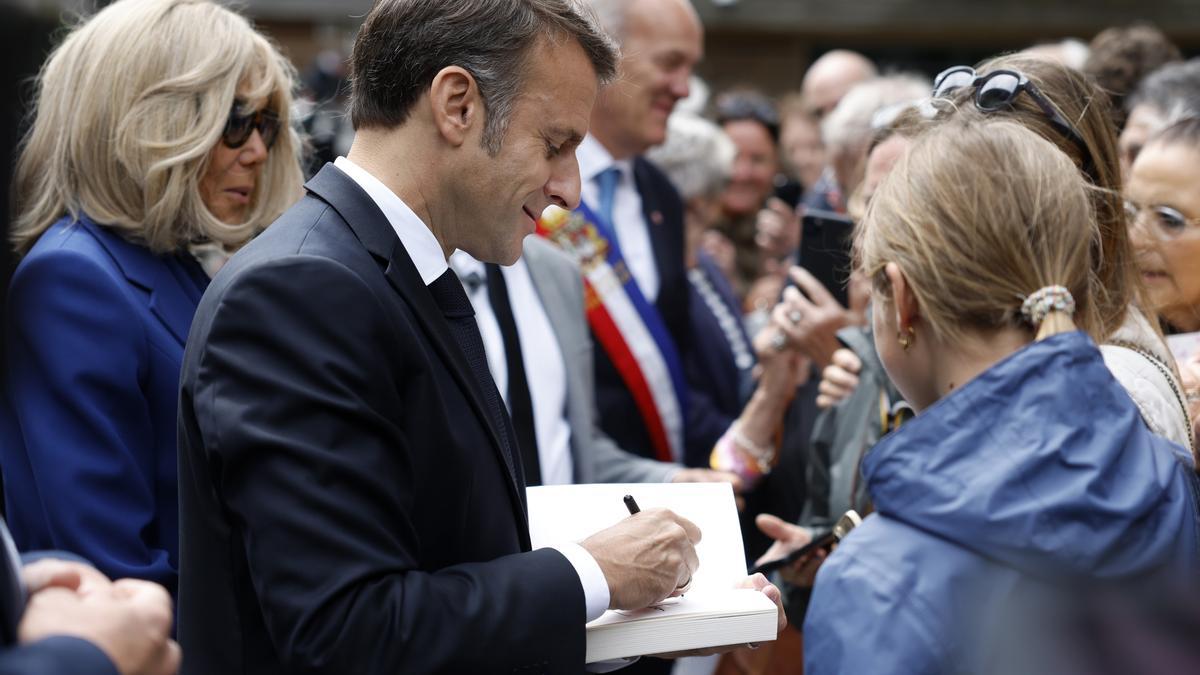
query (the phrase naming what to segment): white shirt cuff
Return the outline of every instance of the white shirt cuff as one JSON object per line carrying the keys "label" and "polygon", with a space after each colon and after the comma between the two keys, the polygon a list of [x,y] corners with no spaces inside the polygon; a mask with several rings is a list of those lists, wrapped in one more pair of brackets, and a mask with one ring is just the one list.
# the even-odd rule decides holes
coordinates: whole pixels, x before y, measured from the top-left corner
{"label": "white shirt cuff", "polygon": [[591,555],[581,546],[572,542],[551,547],[560,552],[574,568],[579,577],[585,598],[586,616],[585,621],[589,622],[598,618],[607,610],[610,602],[610,593],[607,581],[599,565]]}

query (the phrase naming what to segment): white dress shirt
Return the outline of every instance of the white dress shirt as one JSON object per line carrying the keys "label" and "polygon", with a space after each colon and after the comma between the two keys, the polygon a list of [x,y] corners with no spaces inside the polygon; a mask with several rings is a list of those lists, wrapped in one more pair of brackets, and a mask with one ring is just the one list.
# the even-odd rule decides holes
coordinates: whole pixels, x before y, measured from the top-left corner
{"label": "white dress shirt", "polygon": [[613,218],[619,246],[625,261],[646,300],[651,303],[655,301],[659,291],[660,281],[647,222],[644,215],[642,199],[634,181],[632,159],[615,160],[607,149],[592,136],[587,135],[576,151],[581,177],[581,192],[583,201],[596,213],[599,209],[599,186],[595,177],[610,167],[617,167],[622,171],[614,193],[613,208]]}
{"label": "white dress shirt", "polygon": [[[393,192],[374,176],[344,157],[337,157],[334,165],[362,187],[385,215],[417,269],[423,281],[427,286],[450,269],[440,244],[427,225]],[[578,543],[554,546],[572,565],[579,576],[585,597],[586,621],[600,617],[608,607],[610,596],[607,580],[595,559]]]}
{"label": "white dress shirt", "polygon": [[[515,324],[531,401],[542,485],[572,484],[574,476],[573,459],[570,448],[571,434],[566,415],[567,391],[565,365],[559,343],[536,290],[524,259],[519,259],[514,265],[500,268],[506,286]],[[450,265],[464,282],[464,286],[475,311],[490,370],[501,395],[511,411],[511,404],[508,400],[508,369],[505,346],[499,323],[489,299],[484,264],[460,249],[451,256]],[[474,285],[466,282],[472,275],[479,279]]]}

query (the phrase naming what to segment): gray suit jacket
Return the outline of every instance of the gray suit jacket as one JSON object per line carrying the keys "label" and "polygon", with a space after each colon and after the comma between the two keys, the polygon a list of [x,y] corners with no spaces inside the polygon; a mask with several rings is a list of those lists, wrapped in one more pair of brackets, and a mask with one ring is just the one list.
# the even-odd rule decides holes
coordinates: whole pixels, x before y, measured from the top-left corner
{"label": "gray suit jacket", "polygon": [[571,449],[576,483],[663,482],[681,466],[642,458],[620,449],[598,426],[595,402],[593,347],[585,315],[582,276],[576,263],[552,244],[537,236],[530,236],[525,239],[524,255],[535,288],[555,333],[563,356],[567,380],[567,416],[571,431]]}

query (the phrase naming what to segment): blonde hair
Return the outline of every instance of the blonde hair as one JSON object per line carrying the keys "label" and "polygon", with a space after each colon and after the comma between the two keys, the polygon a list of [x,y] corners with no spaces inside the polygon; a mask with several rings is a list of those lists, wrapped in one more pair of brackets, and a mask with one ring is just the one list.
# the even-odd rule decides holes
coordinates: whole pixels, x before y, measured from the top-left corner
{"label": "blonde hair", "polygon": [[967,102],[967,98],[974,95],[974,90],[959,92],[954,116],[971,120],[1008,118],[1036,132],[1073,160],[1077,171],[1090,164],[1089,179],[1096,189],[1089,191],[1099,235],[1092,258],[1094,278],[1092,299],[1102,326],[1093,336],[1098,342],[1103,342],[1124,324],[1130,305],[1142,306],[1140,283],[1129,238],[1123,199],[1116,130],[1112,123],[1110,98],[1080,72],[1057,61],[1018,53],[992,58],[976,66],[976,72],[983,74],[1002,69],[1015,70],[1033,82],[1056,110],[1073,125],[1083,139],[1089,156],[1084,156],[1082,149],[1053,125],[1031,97],[1023,94],[1014,99],[1011,111],[986,114]]}
{"label": "blonde hair", "polygon": [[[41,234],[64,214],[78,219],[83,214],[158,253],[180,250],[188,244],[206,241],[228,246],[240,244],[265,227],[301,195],[302,179],[299,158],[301,144],[289,118],[295,70],[272,44],[239,15],[207,0],[118,0],[74,29],[54,51],[40,72],[32,125],[24,140],[14,179],[16,215],[12,238],[18,252],[26,253]],[[220,139],[236,99],[251,101],[266,98],[283,125],[258,180],[245,223],[229,225],[218,220],[203,203],[198,186],[207,169],[210,153]]]}
{"label": "blonde hair", "polygon": [[[935,338],[950,343],[961,342],[968,330],[987,331],[1009,326],[1024,327],[1040,338],[1080,326],[1094,336],[1100,325],[1092,302],[1091,253],[1097,234],[1087,185],[1068,158],[1043,138],[1023,126],[998,118],[970,123],[960,120],[943,123],[920,136],[875,193],[854,243],[856,259],[866,277],[872,280],[876,293],[886,296],[890,286],[884,268],[891,261],[900,267]],[[1049,286],[1064,286],[1075,299],[1074,318],[1056,310],[1029,320],[1021,310],[1027,297]]]}

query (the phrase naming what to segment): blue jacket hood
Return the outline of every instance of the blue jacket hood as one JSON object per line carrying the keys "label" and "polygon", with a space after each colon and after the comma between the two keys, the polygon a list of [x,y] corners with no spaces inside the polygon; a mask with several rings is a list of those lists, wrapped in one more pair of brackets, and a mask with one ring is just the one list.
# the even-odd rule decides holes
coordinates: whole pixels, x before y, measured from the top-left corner
{"label": "blue jacket hood", "polygon": [[1176,453],[1185,451],[1148,431],[1132,401],[1106,368],[1098,350],[1084,333],[1074,332],[1039,341],[1006,358],[881,441],[866,458],[863,469],[877,512],[1028,574],[1046,569],[1107,580],[1157,569],[1172,561],[1193,562],[1196,543],[1196,508]]}

